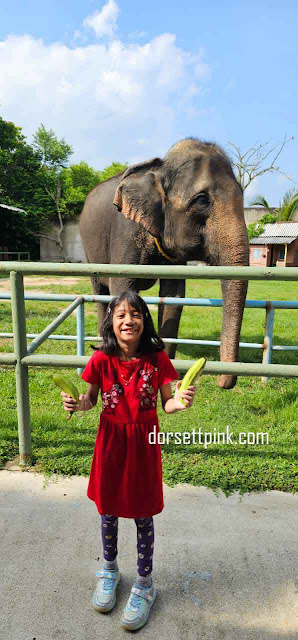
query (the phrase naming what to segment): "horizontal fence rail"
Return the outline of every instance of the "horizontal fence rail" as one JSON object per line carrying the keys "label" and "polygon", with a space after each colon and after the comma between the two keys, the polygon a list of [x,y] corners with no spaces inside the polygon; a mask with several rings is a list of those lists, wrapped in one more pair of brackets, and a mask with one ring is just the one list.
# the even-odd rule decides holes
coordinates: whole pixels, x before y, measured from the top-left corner
{"label": "horizontal fence rail", "polygon": [[231,267],[205,266],[205,267],[173,265],[169,266],[141,265],[128,265],[124,264],[118,265],[112,264],[48,263],[26,262],[23,263],[14,261],[8,262],[0,263],[0,272],[19,272],[23,274],[38,275],[36,274],[53,275],[59,275],[63,276],[68,275],[91,275],[100,273],[110,277],[125,276],[129,275],[137,278],[162,279],[166,278],[175,279],[212,279],[261,280],[284,281],[293,281],[298,280],[298,267]]}
{"label": "horizontal fence rail", "polygon": [[[152,304],[156,305],[161,303],[170,305],[174,304],[178,306],[190,306],[223,307],[222,299],[202,298],[183,298],[167,297],[163,298],[155,296],[142,296],[143,300],[148,304]],[[254,300],[246,300],[245,308],[256,308],[265,309],[269,307],[277,309],[298,309],[298,301],[276,301]],[[42,294],[24,293],[24,300],[53,301],[73,301],[79,297],[74,294]],[[114,296],[108,295],[93,295],[83,294],[79,296],[86,302],[101,302],[108,303],[112,300]],[[11,300],[11,292],[0,292],[0,300]]]}
{"label": "horizontal fence rail", "polygon": [[30,256],[29,252],[25,251],[18,252],[4,251],[0,251],[0,260],[4,260],[6,261],[8,260],[7,256],[12,256],[16,255],[17,256],[17,260],[21,260],[21,255],[26,256],[28,257],[26,258],[23,257],[23,260],[27,260],[28,261],[30,260]]}
{"label": "horizontal fence rail", "polygon": [[[225,374],[239,376],[264,376],[285,377],[298,378],[298,367],[295,365],[266,365],[255,363],[230,363],[226,362],[208,361],[204,369],[204,374],[214,375],[219,374]],[[22,360],[22,364],[41,367],[57,367],[64,368],[85,367],[90,358],[89,356],[81,356],[41,354],[39,355],[25,356]],[[177,370],[181,372],[186,372],[194,362],[194,360],[173,360],[172,362]]]}
{"label": "horizontal fence rail", "polygon": [[[115,265],[57,263],[13,262],[5,261],[0,264],[0,272],[10,273],[11,291],[0,295],[0,299],[8,299],[11,295],[13,326],[14,354],[0,354],[0,363],[10,366],[15,365],[19,438],[20,464],[25,464],[30,460],[32,453],[30,422],[28,366],[49,367],[84,367],[90,358],[84,355],[84,342],[88,339],[97,340],[97,337],[84,337],[84,302],[110,302],[111,296],[68,295],[52,294],[24,294],[23,274],[64,275],[86,276],[100,273],[110,277],[129,276],[154,280],[158,278],[179,279],[200,279],[290,281],[298,280],[298,268],[212,267],[177,266]],[[266,324],[264,344],[260,346],[252,342],[249,347],[263,347],[263,364],[235,362],[207,362],[204,373],[212,375],[217,374],[248,376],[261,376],[263,380],[270,376],[298,378],[298,365],[270,365],[272,349],[296,349],[296,347],[272,346],[274,314],[275,309],[297,309],[298,302],[276,301],[246,301],[246,308],[266,308]],[[39,334],[26,334],[25,299],[64,301],[72,303]],[[35,351],[49,336],[53,339],[77,339],[77,356],[40,354],[34,355]],[[176,304],[174,305],[222,307],[222,299],[208,299],[143,297],[145,301],[151,304]],[[76,309],[77,311],[77,337],[52,335],[52,332]],[[184,372],[193,364],[193,360],[174,360],[173,364],[179,372]],[[219,341],[197,341],[169,338],[164,341],[193,344],[220,344]],[[27,345],[27,337],[34,337],[34,341]],[[248,346],[248,343],[240,343],[240,346]]]}
{"label": "horizontal fence rail", "polygon": [[[221,345],[221,341],[217,341],[194,339],[163,338],[163,343],[179,344],[209,346],[215,346],[217,347]],[[77,342],[78,338],[78,335],[60,334],[53,334],[46,337],[52,340],[73,341]],[[271,349],[277,351],[298,351],[298,346],[290,345],[272,345]],[[239,342],[239,347],[241,348],[264,349],[264,343],[259,343]],[[84,336],[83,338],[84,342],[99,342],[103,339],[99,336]],[[14,335],[13,333],[0,333],[0,338],[6,338],[13,339]],[[33,333],[33,334],[27,332],[26,337],[30,339],[37,338],[40,334]]]}

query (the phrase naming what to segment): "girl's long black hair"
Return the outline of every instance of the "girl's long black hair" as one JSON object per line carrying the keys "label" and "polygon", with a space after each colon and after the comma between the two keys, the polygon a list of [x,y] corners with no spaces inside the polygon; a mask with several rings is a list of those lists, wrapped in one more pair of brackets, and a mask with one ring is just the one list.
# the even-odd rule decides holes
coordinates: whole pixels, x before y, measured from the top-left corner
{"label": "girl's long black hair", "polygon": [[[116,306],[125,300],[137,311],[143,314],[144,329],[140,339],[138,351],[138,355],[147,354],[158,351],[164,350],[165,346],[162,340],[158,335],[154,327],[152,319],[147,305],[141,297],[135,291],[129,290],[122,293],[111,301],[108,307],[102,326],[102,335],[103,343],[98,349],[111,356],[120,355],[120,349],[115,335],[113,329],[113,314]],[[97,349],[92,345],[92,349]]]}

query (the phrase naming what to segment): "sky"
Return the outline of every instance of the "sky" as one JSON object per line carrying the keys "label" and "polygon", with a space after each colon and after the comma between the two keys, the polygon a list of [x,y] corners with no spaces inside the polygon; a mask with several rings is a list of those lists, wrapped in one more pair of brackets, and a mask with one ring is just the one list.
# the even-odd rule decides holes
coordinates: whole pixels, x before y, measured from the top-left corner
{"label": "sky", "polygon": [[74,151],[70,163],[85,161],[95,169],[102,169],[113,162],[136,163],[156,156],[163,157],[174,142],[190,136],[215,142],[231,153],[230,141],[244,152],[254,146],[267,143],[273,148],[287,136],[288,140],[276,164],[292,181],[277,173],[265,174],[253,181],[245,193],[246,207],[257,194],[263,194],[271,206],[277,206],[285,192],[298,186],[298,138],[297,123],[298,101],[298,53],[297,40],[298,4],[295,0],[252,0],[248,3],[240,0],[152,0],[148,3],[132,0],[42,0],[1,0],[0,13],[0,116],[22,127],[29,143],[41,123],[72,145]]}

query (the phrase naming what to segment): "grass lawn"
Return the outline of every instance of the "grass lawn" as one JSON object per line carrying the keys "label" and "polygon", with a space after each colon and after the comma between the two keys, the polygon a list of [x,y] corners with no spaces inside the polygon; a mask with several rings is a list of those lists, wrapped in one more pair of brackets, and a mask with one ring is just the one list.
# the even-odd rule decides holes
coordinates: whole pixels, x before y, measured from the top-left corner
{"label": "grass lawn", "polygon": [[[297,380],[272,378],[264,389],[259,378],[241,377],[232,391],[223,391],[217,386],[215,377],[205,375],[199,382],[194,405],[190,410],[170,416],[163,413],[160,404],[158,411],[161,430],[164,434],[165,442],[162,446],[164,481],[171,486],[181,482],[221,489],[228,494],[237,489],[242,493],[254,490],[279,490],[293,492],[298,490],[297,439],[297,417],[298,413]],[[89,475],[100,410],[100,400],[97,407],[80,418],[76,416],[66,422],[58,390],[50,378],[55,369],[30,367],[29,371],[33,457],[33,466],[47,475],[55,473],[66,475]],[[0,463],[14,458],[18,452],[18,441],[14,368],[2,366],[0,370],[1,390],[0,441]],[[180,324],[179,337],[219,340],[222,309],[185,307]],[[27,333],[40,333],[69,303],[26,301]],[[297,282],[279,282],[273,283],[249,282],[248,299],[297,300]],[[275,314],[274,344],[296,345],[298,341],[298,314],[296,310],[280,310]],[[264,336],[265,310],[247,309],[245,313],[242,328],[241,341],[262,343]],[[219,281],[192,281],[187,283],[186,296],[221,298],[221,290]],[[203,355],[209,360],[219,360],[219,351],[217,347],[179,345],[176,357],[180,359],[195,359]],[[78,284],[69,286],[59,285],[37,286],[40,291],[56,293],[92,293],[89,278],[82,277]],[[36,353],[76,354],[76,344],[73,342],[47,340]],[[233,435],[233,444],[214,443],[204,446],[204,434],[226,432],[227,424]],[[238,444],[239,432],[255,434],[267,433],[268,444]],[[86,335],[96,335],[96,311],[94,303],[86,303]],[[12,332],[10,303],[5,301],[0,305],[1,331]],[[272,363],[298,364],[298,352],[273,352]],[[178,444],[170,433],[197,432],[200,428],[202,435],[202,445],[195,434],[195,442]],[[249,362],[262,362],[261,350],[241,348],[239,360]],[[76,317],[73,313],[55,333],[76,334]],[[77,376],[76,370],[66,369],[60,372],[69,375],[83,393],[87,385]],[[12,340],[1,339],[1,352],[13,352]],[[150,291],[143,292],[143,295],[158,295],[158,288],[156,284]],[[90,343],[86,343],[86,354],[91,355]],[[158,313],[155,309],[152,314],[156,323]],[[30,284],[25,291],[30,292]]]}

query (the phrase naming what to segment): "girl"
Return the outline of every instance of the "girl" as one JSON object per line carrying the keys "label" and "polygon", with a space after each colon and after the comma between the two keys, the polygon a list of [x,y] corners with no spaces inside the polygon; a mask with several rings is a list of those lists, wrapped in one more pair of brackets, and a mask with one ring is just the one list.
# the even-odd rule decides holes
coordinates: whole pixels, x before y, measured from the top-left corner
{"label": "girl", "polygon": [[151,607],[156,597],[156,590],[151,576],[154,544],[154,529],[153,516],[161,512],[164,506],[163,501],[161,452],[159,443],[150,444],[149,434],[155,430],[157,436],[159,430],[157,412],[157,394],[160,389],[163,410],[167,413],[174,413],[192,405],[195,387],[191,386],[181,394],[186,403],[186,407],[179,402],[178,392],[181,382],[177,382],[174,398],[172,394],[170,382],[180,378],[164,350],[164,344],[155,331],[152,319],[147,306],[140,296],[134,292],[128,291],[113,299],[109,306],[102,327],[103,345],[93,354],[81,376],[88,384],[87,394],[80,396],[80,404],[61,391],[65,411],[87,410],[95,406],[101,389],[102,409],[90,474],[87,495],[96,505],[101,518],[103,561],[101,570],[95,573],[99,578],[92,605],[100,612],[110,611],[116,605],[116,590],[120,577],[117,561],[117,541],[118,517],[133,518],[137,526],[138,574],[122,616],[121,626],[130,630],[139,629],[147,622]]}

